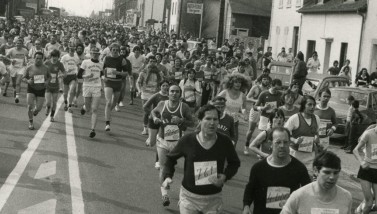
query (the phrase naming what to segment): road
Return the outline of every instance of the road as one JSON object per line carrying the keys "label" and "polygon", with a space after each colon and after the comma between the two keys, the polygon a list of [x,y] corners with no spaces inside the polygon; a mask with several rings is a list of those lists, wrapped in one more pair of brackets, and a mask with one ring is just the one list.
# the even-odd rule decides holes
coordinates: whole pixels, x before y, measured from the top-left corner
{"label": "road", "polygon": [[[97,130],[97,136],[93,139],[89,138],[90,115],[80,115],[79,109],[74,109],[73,115],[64,111],[61,106],[56,114],[55,122],[51,123],[45,116],[43,110],[34,120],[36,130],[32,131],[28,130],[28,122],[24,93],[19,104],[15,104],[12,97],[0,97],[0,155],[1,159],[0,166],[0,213],[10,214],[15,213],[75,213],[109,213],[113,214],[122,213],[179,213],[177,205],[180,183],[182,178],[183,164],[182,160],[178,163],[171,194],[171,205],[167,208],[162,207],[160,189],[158,181],[158,171],[154,168],[155,156],[155,148],[145,147],[146,136],[140,134],[142,130],[142,116],[140,99],[137,99],[135,105],[122,107],[120,112],[113,112],[113,119],[110,132],[104,132],[104,99],[101,100]],[[240,142],[236,148],[241,160],[241,166],[236,176],[226,184],[223,191],[224,213],[240,213],[242,206],[243,191],[249,176],[250,168],[258,159],[253,155],[245,156],[242,152],[244,141],[245,125],[240,125]],[[340,180],[340,185],[351,191],[354,197],[354,207],[358,204],[362,197],[359,184],[354,180],[342,174]],[[60,98],[59,104],[63,103]]]}

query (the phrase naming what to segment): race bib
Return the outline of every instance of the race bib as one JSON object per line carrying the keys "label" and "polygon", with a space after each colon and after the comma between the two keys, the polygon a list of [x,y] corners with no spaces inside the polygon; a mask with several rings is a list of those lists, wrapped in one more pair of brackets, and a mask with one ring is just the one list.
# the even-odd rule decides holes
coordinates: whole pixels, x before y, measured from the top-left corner
{"label": "race bib", "polygon": [[211,79],[212,75],[212,72],[204,72],[204,78],[207,79]]}
{"label": "race bib", "polygon": [[325,120],[321,120],[319,126],[319,135],[322,136],[327,136],[327,129],[329,122],[330,121]]}
{"label": "race bib", "polygon": [[108,75],[105,75],[109,78],[116,78],[116,75],[114,73],[116,70],[116,68],[106,68],[106,74]]}
{"label": "race bib", "polygon": [[184,91],[185,99],[186,101],[190,101],[195,100],[195,91],[191,88],[193,87],[185,87]]}
{"label": "race bib", "polygon": [[303,142],[300,144],[299,145],[298,151],[311,153],[312,151],[313,153],[313,141],[314,137],[303,137]]}
{"label": "race bib", "polygon": [[208,180],[212,177],[217,177],[217,161],[208,161],[206,162],[194,162],[194,171],[195,181],[195,185],[199,186],[202,185],[208,185],[212,183]]}
{"label": "race bib", "polygon": [[311,214],[339,214],[339,209],[335,209],[323,208],[311,208]]}
{"label": "race bib", "polygon": [[377,144],[371,144],[371,159],[373,160],[377,160]]}
{"label": "race bib", "polygon": [[275,101],[271,102],[266,102],[265,105],[270,105],[271,108],[270,109],[265,112],[267,113],[272,113],[275,108],[277,108],[277,102]]}
{"label": "race bib", "polygon": [[180,131],[178,126],[176,125],[166,125],[164,129],[164,139],[170,141],[175,141],[179,140],[180,135]]}
{"label": "race bib", "polygon": [[176,72],[174,73],[175,77],[176,80],[181,80],[183,76],[182,73],[183,72]]}
{"label": "race bib", "polygon": [[77,67],[75,63],[70,62],[69,61],[67,65],[67,69],[68,71],[66,72],[71,73],[75,71]]}
{"label": "race bib", "polygon": [[290,195],[290,188],[284,187],[268,187],[267,191],[266,202],[266,208],[278,209],[282,209]]}
{"label": "race bib", "polygon": [[51,73],[51,79],[50,83],[56,83],[56,80],[57,74]]}
{"label": "race bib", "polygon": [[44,75],[36,75],[32,78],[34,78],[34,84],[38,84],[45,83],[45,80]]}

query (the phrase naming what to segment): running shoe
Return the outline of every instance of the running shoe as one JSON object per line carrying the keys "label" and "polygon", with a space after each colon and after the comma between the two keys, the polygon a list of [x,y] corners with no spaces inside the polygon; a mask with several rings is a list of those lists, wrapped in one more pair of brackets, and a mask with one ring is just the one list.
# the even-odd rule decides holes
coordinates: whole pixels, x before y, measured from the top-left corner
{"label": "running shoe", "polygon": [[165,207],[170,205],[170,200],[168,195],[163,195],[162,198],[162,203],[164,207]]}
{"label": "running shoe", "polygon": [[95,130],[91,130],[91,131],[89,135],[90,138],[94,138],[96,135]]}
{"label": "running shoe", "polygon": [[124,104],[122,100],[119,104],[120,107],[124,107]]}
{"label": "running shoe", "polygon": [[62,93],[63,93],[63,89],[60,89],[59,92]]}
{"label": "running shoe", "polygon": [[147,140],[146,139],[145,143],[148,148],[150,145],[150,139],[148,137]]}
{"label": "running shoe", "polygon": [[129,105],[134,105],[134,102],[132,101],[130,101]]}
{"label": "running shoe", "polygon": [[34,130],[35,129],[33,123],[29,123],[29,128],[28,126],[29,130]]}
{"label": "running shoe", "polygon": [[120,109],[118,105],[115,106],[115,111],[118,112],[120,111]]}
{"label": "running shoe", "polygon": [[38,111],[35,109],[34,108],[33,115],[34,117],[38,115],[39,111]]}
{"label": "running shoe", "polygon": [[7,95],[7,93],[5,92],[2,94],[5,98]]}
{"label": "running shoe", "polygon": [[244,149],[243,153],[244,151],[244,155],[249,155],[249,152],[248,147],[245,146]]}
{"label": "running shoe", "polygon": [[68,109],[67,103],[66,105],[65,103],[64,110],[65,111],[69,110]]}
{"label": "running shoe", "polygon": [[157,162],[155,162],[155,169],[160,170],[160,164],[157,160]]}
{"label": "running shoe", "polygon": [[84,105],[81,109],[80,113],[82,114],[80,115],[84,115],[86,112],[85,107],[84,109]]}
{"label": "running shoe", "polygon": [[15,99],[15,103],[19,103],[19,98],[16,97]]}
{"label": "running shoe", "polygon": [[148,135],[148,132],[146,128],[144,128],[141,134],[144,135]]}
{"label": "running shoe", "polygon": [[73,113],[73,111],[72,107],[68,107],[68,111],[69,113]]}
{"label": "running shoe", "polygon": [[51,117],[50,121],[52,122],[56,121],[54,119],[54,117]]}
{"label": "running shoe", "polygon": [[106,125],[105,127],[105,131],[110,131],[110,125]]}

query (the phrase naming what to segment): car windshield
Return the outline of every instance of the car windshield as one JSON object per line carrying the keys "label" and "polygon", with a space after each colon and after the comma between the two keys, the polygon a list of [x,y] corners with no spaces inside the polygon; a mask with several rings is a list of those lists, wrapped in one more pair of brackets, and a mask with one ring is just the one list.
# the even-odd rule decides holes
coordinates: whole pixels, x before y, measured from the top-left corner
{"label": "car windshield", "polygon": [[292,67],[288,66],[284,66],[272,65],[270,69],[271,73],[287,74],[290,75],[292,72]]}
{"label": "car windshield", "polygon": [[359,105],[365,107],[367,106],[368,97],[368,93],[364,92],[357,92],[349,90],[337,90],[334,88],[331,89],[331,102],[333,102],[339,104],[348,104],[347,102],[347,98],[350,96],[352,96],[357,100],[359,101]]}

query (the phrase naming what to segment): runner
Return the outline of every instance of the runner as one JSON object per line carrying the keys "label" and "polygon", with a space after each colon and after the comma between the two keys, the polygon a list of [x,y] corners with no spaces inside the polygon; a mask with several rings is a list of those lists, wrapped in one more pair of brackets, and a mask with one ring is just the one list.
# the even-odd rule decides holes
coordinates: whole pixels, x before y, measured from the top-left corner
{"label": "runner", "polygon": [[295,97],[295,93],[290,90],[292,89],[288,89],[283,93],[282,98],[284,105],[279,107],[279,109],[281,109],[284,113],[286,122],[292,115],[293,115],[299,112],[299,108],[298,107],[294,105]]}
{"label": "runner", "polygon": [[235,125],[235,147],[238,141],[238,131],[240,112],[242,112],[242,114],[245,118],[246,106],[246,97],[243,91],[247,90],[248,86],[248,83],[246,79],[241,75],[238,74],[234,74],[230,76],[229,75],[228,79],[224,80],[225,90],[221,91],[218,96],[220,96],[224,97],[227,101],[226,100],[226,105],[225,112],[231,116],[233,117]]}
{"label": "runner", "polygon": [[[77,78],[77,82],[75,94],[73,102],[73,105],[76,107],[78,107],[77,101],[79,97],[82,94],[83,80],[84,82],[83,78],[79,77]],[[75,57],[76,55],[79,60],[79,61],[78,65],[77,63],[78,69],[82,63],[86,58],[86,57],[83,51],[84,50],[84,46],[82,44],[78,44],[77,46],[76,44],[76,50]]]}
{"label": "runner", "polygon": [[218,96],[211,101],[211,104],[215,106],[218,111],[220,112],[220,116],[218,126],[217,128],[218,132],[219,132],[229,137],[232,141],[233,145],[235,145],[235,128],[234,121],[233,117],[225,113],[226,104],[226,100],[224,97]]}
{"label": "runner", "polygon": [[[135,46],[133,49],[133,53],[132,53],[128,56],[128,60],[129,60],[132,66],[132,73],[134,80],[134,82],[131,82],[135,90],[136,88],[136,80],[137,80],[142,68],[146,61],[145,55],[141,54],[141,50],[139,46]],[[136,91],[134,90],[132,91],[130,91],[130,99],[131,97],[130,105],[134,105],[133,101],[136,95]]]}
{"label": "runner", "polygon": [[[120,110],[119,106],[120,107],[124,107],[124,103],[123,102],[124,98],[127,93],[127,90],[126,85],[128,80],[126,76],[122,79],[123,85],[122,83],[122,88],[120,94],[118,102],[117,100],[117,104],[115,107],[115,111],[119,112]],[[133,72],[132,71],[132,65],[130,61],[128,59],[129,52],[127,47],[125,46],[121,46],[120,49],[120,54],[122,58],[126,61],[127,71]],[[132,83],[134,82],[130,82],[130,85],[134,84]]]}
{"label": "runner", "polygon": [[64,110],[67,111],[67,110],[71,113],[73,112],[72,109],[73,100],[75,95],[77,76],[76,77],[78,70],[78,64],[80,63],[80,59],[75,55],[75,51],[76,47],[71,43],[70,46],[69,53],[65,55],[61,58],[61,62],[64,66],[65,69],[67,73],[67,76],[63,79],[64,87],[64,94],[63,92],[65,107],[64,105]]}
{"label": "runner", "polygon": [[187,72],[187,78],[182,79],[179,84],[180,87],[182,91],[182,95],[183,101],[184,102],[190,107],[191,111],[191,112],[195,112],[198,103],[201,99],[201,87],[200,82],[196,80],[195,75],[196,77],[196,73],[194,69],[188,69]]}
{"label": "runner", "polygon": [[[157,69],[156,62],[157,62],[154,56],[152,56],[148,59],[150,59],[150,64],[148,65],[146,70],[144,69],[139,75],[139,77],[136,84],[139,92],[141,92],[141,96],[142,104],[143,106],[147,101],[153,95],[157,92],[158,92],[159,84],[162,80],[163,78],[163,74],[159,72],[158,67]],[[148,135],[148,128],[147,130],[149,114],[145,114],[148,112],[144,112],[143,121],[143,130],[141,134],[144,135]]]}
{"label": "runner", "polygon": [[[17,39],[16,43],[16,47],[10,49],[7,54],[6,57],[8,57],[12,62],[11,66],[9,68],[10,72],[10,76],[12,80],[13,87],[15,88],[14,95],[15,99],[15,103],[19,103],[19,96],[21,89],[21,81],[23,77],[23,75],[25,71],[25,67],[27,64],[27,60],[28,52],[26,48],[23,48],[23,40],[21,39]],[[5,92],[6,94],[6,89]]]}
{"label": "runner", "polygon": [[45,66],[47,66],[50,74],[51,76],[51,80],[47,86],[46,89],[45,97],[46,101],[46,116],[48,116],[51,111],[50,120],[52,122],[54,122],[54,117],[57,105],[57,102],[60,85],[59,87],[59,79],[62,77],[66,77],[66,72],[64,68],[64,66],[60,61],[59,63],[60,53],[58,50],[53,50],[50,54],[50,58],[49,60],[45,62]]}
{"label": "runner", "polygon": [[[204,75],[204,79],[202,83],[202,97],[201,104],[202,106],[206,104],[207,104],[210,99],[211,95],[214,96],[216,95],[214,93],[213,95],[214,85],[214,78],[215,78],[217,74],[217,70],[215,66],[214,64],[213,66],[213,59],[209,57],[206,59],[206,63],[205,65],[201,65],[200,70],[201,71],[202,71]],[[194,65],[196,63],[195,61]]]}
{"label": "runner", "polygon": [[[154,124],[161,124],[160,130],[157,139],[157,148],[160,165],[160,174],[161,184],[164,180],[162,174],[164,169],[164,165],[166,161],[166,155],[176,146],[178,141],[183,134],[187,127],[193,126],[193,122],[191,113],[188,105],[180,101],[181,93],[180,87],[176,85],[172,85],[169,89],[169,100],[161,102],[152,110],[151,114],[153,118]],[[170,203],[169,197],[167,193],[167,189],[161,185],[161,189],[163,204],[164,206],[168,206]]]}
{"label": "runner", "polygon": [[269,119],[269,128],[259,133],[257,137],[253,140],[249,147],[249,149],[257,155],[262,158],[265,158],[269,156],[272,152],[271,134],[273,129],[279,127],[283,127],[284,125],[285,117],[284,112],[280,109],[274,109],[274,111],[270,114]]}
{"label": "runner", "polygon": [[255,110],[254,111],[254,106],[257,101],[259,96],[263,91],[267,91],[269,88],[270,83],[270,79],[268,75],[264,75],[260,76],[261,81],[260,84],[256,84],[252,87],[247,95],[246,99],[252,103],[252,104],[249,115],[249,123],[248,130],[246,136],[246,141],[244,150],[244,154],[247,155],[249,154],[248,148],[250,144],[250,141],[260,119],[260,112]]}
{"label": "runner", "polygon": [[35,57],[35,64],[27,67],[26,69],[24,78],[23,78],[28,85],[27,90],[27,103],[28,107],[29,127],[30,130],[34,130],[33,117],[37,116],[37,115],[42,108],[44,102],[45,92],[46,87],[49,83],[51,79],[51,74],[50,76],[49,69],[43,63],[43,52],[37,52],[34,57]]}
{"label": "runner", "polygon": [[315,154],[321,150],[319,138],[319,132],[320,118],[314,114],[314,109],[316,105],[315,99],[311,96],[307,95],[303,97],[300,108],[300,112],[290,117],[284,126],[292,133],[291,142],[292,140],[291,151],[291,155],[299,160],[304,163],[307,168],[310,175],[313,176],[313,162]]}
{"label": "runner", "polygon": [[82,107],[81,112],[82,116],[87,111],[91,111],[91,130],[89,136],[90,138],[94,138],[96,134],[95,129],[97,121],[97,112],[101,95],[101,89],[102,87],[101,78],[103,75],[103,63],[99,62],[100,49],[95,46],[93,46],[91,50],[91,59],[84,60],[81,66],[79,71],[78,76],[82,76],[84,80],[83,85],[83,93],[84,101],[85,105]]}
{"label": "runner", "polygon": [[314,182],[308,184],[293,192],[285,204],[281,213],[282,214],[311,213],[328,213],[351,214],[352,200],[351,193],[337,185],[338,180],[341,167],[341,159],[333,153],[328,151],[325,151],[317,156],[314,161],[313,166],[318,179]]}
{"label": "runner", "polygon": [[[105,120],[106,122],[105,131],[110,131],[111,114],[111,110],[115,108],[120,95],[120,91],[122,87],[122,78],[128,75],[131,82],[133,82],[133,76],[131,75],[131,71],[127,70],[127,64],[126,60],[122,58],[119,54],[120,50],[120,45],[116,43],[110,44],[110,49],[111,53],[110,56],[106,56],[104,60],[104,77],[103,77],[105,85],[104,89],[106,101],[105,110]],[[129,87],[132,89],[133,86]]]}
{"label": "runner", "polygon": [[[164,80],[160,82],[160,91],[152,96],[143,106],[144,113],[149,115],[148,122],[148,138],[146,141],[146,145],[149,146],[153,146],[156,144],[156,140],[158,131],[160,128],[160,124],[154,124],[152,115],[151,114],[152,109],[153,109],[157,106],[160,101],[164,101],[169,99],[168,95],[169,87],[169,82],[166,80]],[[156,157],[155,168],[159,170],[160,168],[160,164],[158,160],[158,155],[156,151]]]}
{"label": "runner", "polygon": [[324,149],[327,149],[330,143],[330,141],[329,137],[332,136],[335,131],[337,126],[337,122],[335,110],[329,106],[328,107],[328,103],[331,97],[331,92],[327,87],[319,92],[320,99],[320,103],[315,107],[314,114],[319,116],[320,119],[319,130],[320,143]]}
{"label": "runner", "polygon": [[[250,172],[249,180],[244,192],[243,203],[244,205],[243,214],[278,214],[291,193],[295,191],[299,188],[311,182],[307,171],[304,165],[295,158],[289,155],[290,134],[288,130],[282,127],[276,127],[271,130],[271,139],[272,153],[262,160],[253,165]],[[254,204],[254,209],[251,213],[250,207],[253,202]]]}
{"label": "runner", "polygon": [[169,187],[172,181],[176,164],[178,159],[184,156],[185,158],[182,186],[180,190],[179,203],[180,213],[221,213],[222,203],[223,205],[221,192],[223,185],[236,174],[240,165],[240,161],[233,145],[230,139],[221,134],[216,132],[218,125],[220,115],[215,106],[209,105],[205,105],[198,111],[198,118],[200,122],[200,131],[188,134],[180,139],[178,143],[171,152],[167,155],[166,160],[161,176],[164,188]]}

